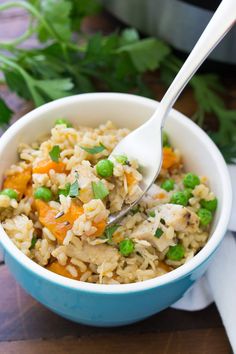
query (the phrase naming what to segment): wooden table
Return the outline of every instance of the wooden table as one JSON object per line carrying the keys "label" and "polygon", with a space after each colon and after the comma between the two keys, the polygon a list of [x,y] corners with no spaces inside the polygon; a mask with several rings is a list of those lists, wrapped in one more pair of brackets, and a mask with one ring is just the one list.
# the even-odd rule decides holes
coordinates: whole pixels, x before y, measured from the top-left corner
{"label": "wooden table", "polygon": [[[215,306],[211,305],[207,309],[193,313],[168,309],[146,320],[136,324],[119,328],[94,328],[77,324],[64,319],[51,312],[25,293],[15,281],[5,265],[1,255],[0,256],[0,354],[42,354],[71,354],[75,353],[82,354],[102,354],[111,353],[144,354],[148,353],[163,354],[200,354],[221,354],[231,353],[231,349],[219,315]],[[22,10],[0,15],[0,39],[9,39],[21,32],[25,24],[25,13]],[[92,32],[102,28],[109,32],[116,25],[116,21],[106,13],[98,17],[85,21],[84,30]],[[6,87],[2,85],[0,89],[0,93],[17,112],[16,119],[32,107],[23,102],[7,91]],[[178,104],[178,108],[190,115],[194,108],[194,102],[191,92],[187,89]],[[152,79],[149,84],[155,89],[157,99],[163,94],[163,89]],[[235,106],[235,95],[229,94],[230,106]]]}

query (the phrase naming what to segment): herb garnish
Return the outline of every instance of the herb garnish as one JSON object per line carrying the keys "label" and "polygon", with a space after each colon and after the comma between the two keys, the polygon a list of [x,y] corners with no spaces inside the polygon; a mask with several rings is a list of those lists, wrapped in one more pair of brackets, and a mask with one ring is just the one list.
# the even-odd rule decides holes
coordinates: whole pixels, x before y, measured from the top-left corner
{"label": "herb garnish", "polygon": [[102,144],[101,145],[101,142],[99,146],[95,146],[91,148],[80,146],[81,150],[82,149],[90,154],[96,154],[101,152],[107,148]]}
{"label": "herb garnish", "polygon": [[60,155],[60,147],[57,145],[55,145],[49,153],[50,156],[52,161],[57,162],[59,161]]}
{"label": "herb garnish", "polygon": [[79,194],[79,186],[77,178],[70,186],[69,194],[68,195],[73,198],[78,196]]}
{"label": "herb garnish", "polygon": [[105,198],[109,193],[109,192],[107,188],[102,181],[98,181],[100,182],[95,183],[97,182],[92,182],[92,186],[93,194],[95,199],[101,199],[101,200]]}
{"label": "herb garnish", "polygon": [[34,249],[37,241],[37,236],[35,235],[34,234],[31,240],[31,245],[29,249],[30,250]]}
{"label": "herb garnish", "polygon": [[130,211],[131,214],[134,215],[140,211],[140,205],[138,204],[134,206]]}
{"label": "herb garnish", "polygon": [[165,221],[162,217],[160,220],[160,224],[161,222],[164,226],[166,223]]}
{"label": "herb garnish", "polygon": [[157,228],[157,230],[156,230],[154,235],[155,237],[160,238],[164,232],[163,231],[161,228]]}
{"label": "herb garnish", "polygon": [[112,241],[112,237],[113,235],[120,226],[121,225],[116,224],[114,225],[108,226],[105,230],[104,236],[108,239],[108,242],[111,242]]}
{"label": "herb garnish", "polygon": [[58,191],[58,195],[62,195],[67,196],[69,195],[71,185],[70,183],[66,183],[65,187],[63,189],[59,189]]}

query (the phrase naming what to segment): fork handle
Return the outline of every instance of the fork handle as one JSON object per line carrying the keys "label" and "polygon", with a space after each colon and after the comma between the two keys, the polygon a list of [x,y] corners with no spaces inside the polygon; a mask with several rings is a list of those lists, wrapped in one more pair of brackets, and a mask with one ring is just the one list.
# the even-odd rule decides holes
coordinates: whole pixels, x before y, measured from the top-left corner
{"label": "fork handle", "polygon": [[158,107],[157,110],[149,121],[151,123],[157,123],[163,127],[168,113],[173,106],[183,89],[203,62],[236,22],[236,0],[223,0],[220,4],[198,41],[192,50],[188,57],[165,94]]}

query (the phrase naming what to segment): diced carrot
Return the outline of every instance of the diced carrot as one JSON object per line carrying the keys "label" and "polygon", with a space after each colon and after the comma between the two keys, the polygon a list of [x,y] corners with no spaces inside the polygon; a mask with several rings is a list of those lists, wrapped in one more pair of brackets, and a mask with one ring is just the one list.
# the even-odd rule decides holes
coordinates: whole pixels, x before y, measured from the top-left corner
{"label": "diced carrot", "polygon": [[51,271],[55,273],[63,276],[69,278],[73,279],[80,280],[81,274],[81,273],[77,266],[76,268],[78,273],[78,275],[77,277],[73,277],[69,271],[66,268],[67,265],[64,266],[58,263],[60,262],[56,261],[52,262],[54,263],[49,264],[46,268]]}
{"label": "diced carrot", "polygon": [[93,226],[97,228],[97,231],[95,233],[91,234],[91,236],[95,237],[93,236],[97,237],[102,235],[106,227],[106,220],[103,220],[97,223],[93,222]]}
{"label": "diced carrot", "polygon": [[180,162],[180,160],[178,156],[175,153],[171,147],[164,147],[163,150],[163,161],[162,168],[167,169],[169,169],[175,166],[178,166]]}
{"label": "diced carrot", "polygon": [[173,269],[165,263],[161,261],[158,262],[158,267],[165,271],[165,272],[169,272]]}
{"label": "diced carrot", "polygon": [[47,227],[53,234],[57,238],[58,242],[62,244],[68,230],[72,228],[74,222],[83,212],[83,208],[73,203],[72,203],[70,208],[67,213],[60,217],[55,220],[55,216],[59,213],[56,209],[50,207],[48,204],[41,200],[37,199],[35,202],[35,206],[38,212],[39,220],[43,226]]}
{"label": "diced carrot", "polygon": [[22,172],[18,172],[12,175],[6,177],[3,184],[3,189],[8,188],[14,189],[15,190],[20,194],[25,194],[27,191],[28,183],[30,182],[31,178],[31,168],[27,168]]}
{"label": "diced carrot", "polygon": [[28,185],[30,186],[27,186],[27,188],[24,194],[25,194],[25,196],[29,197],[29,198],[33,196],[33,189],[32,185]]}
{"label": "diced carrot", "polygon": [[126,179],[127,181],[127,185],[130,186],[136,182],[136,180],[133,174],[131,173],[129,173],[125,172]]}
{"label": "diced carrot", "polygon": [[81,215],[84,213],[83,207],[76,204],[72,202],[69,210],[65,215],[66,218],[72,225],[76,219]]}
{"label": "diced carrot", "polygon": [[62,162],[56,162],[48,160],[43,160],[38,163],[38,165],[33,168],[33,173],[44,174],[50,173],[48,172],[51,170],[53,170],[58,173],[65,173],[66,171],[66,167],[64,163]]}
{"label": "diced carrot", "polygon": [[159,199],[164,199],[166,196],[166,194],[162,192],[160,193],[159,193],[155,195],[154,194],[154,198]]}

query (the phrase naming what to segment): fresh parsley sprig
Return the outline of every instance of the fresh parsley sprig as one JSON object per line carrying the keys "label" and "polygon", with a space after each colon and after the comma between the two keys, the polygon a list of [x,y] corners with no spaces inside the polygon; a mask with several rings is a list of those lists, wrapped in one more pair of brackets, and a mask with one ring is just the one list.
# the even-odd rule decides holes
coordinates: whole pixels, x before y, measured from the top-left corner
{"label": "fresh parsley sprig", "polygon": [[[98,90],[107,91],[132,92],[147,96],[152,95],[143,78],[145,72],[159,69],[161,78],[164,83],[169,84],[181,65],[180,59],[174,56],[170,47],[163,41],[152,38],[141,38],[136,30],[128,29],[105,36],[98,33],[88,37],[83,34],[80,27],[84,17],[96,13],[101,6],[94,0],[28,0],[24,1],[11,1],[0,5],[0,12],[8,9],[20,7],[27,11],[29,18],[28,27],[23,34],[11,41],[0,43],[0,70],[3,74],[6,83],[10,90],[27,100],[32,100],[37,107],[49,101],[72,94]],[[235,144],[236,120],[236,111],[227,109],[221,97],[222,87],[216,75],[195,75],[190,84],[199,107],[193,118],[199,125],[207,129],[206,119],[208,114],[212,114],[217,118],[219,127],[216,132],[209,132],[230,162],[236,157]],[[9,123],[12,111],[7,106],[4,100],[0,98],[0,125]],[[26,49],[25,42],[32,37],[36,37],[40,44],[38,48]]]}

